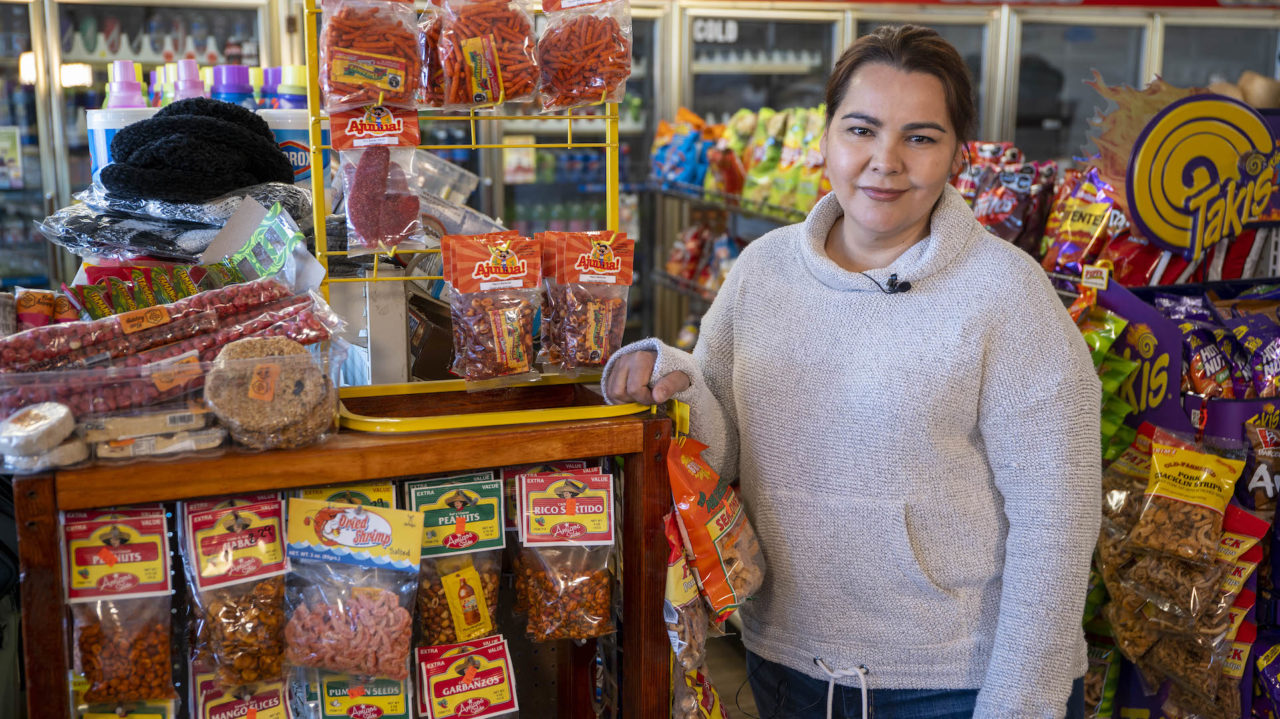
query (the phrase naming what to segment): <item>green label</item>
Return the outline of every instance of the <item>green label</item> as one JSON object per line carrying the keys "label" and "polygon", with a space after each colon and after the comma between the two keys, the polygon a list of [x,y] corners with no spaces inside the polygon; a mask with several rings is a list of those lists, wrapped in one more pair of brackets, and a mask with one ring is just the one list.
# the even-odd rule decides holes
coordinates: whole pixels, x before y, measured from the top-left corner
{"label": "green label", "polygon": [[436,557],[502,548],[504,544],[504,508],[502,484],[499,480],[488,479],[480,481],[446,482],[428,480],[406,484],[409,508],[423,514],[423,555]]}

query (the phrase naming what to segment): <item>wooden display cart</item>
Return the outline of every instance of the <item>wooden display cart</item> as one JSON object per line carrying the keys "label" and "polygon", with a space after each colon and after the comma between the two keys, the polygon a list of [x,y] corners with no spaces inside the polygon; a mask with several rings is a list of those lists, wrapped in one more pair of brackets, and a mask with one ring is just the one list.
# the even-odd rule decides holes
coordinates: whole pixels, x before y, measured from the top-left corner
{"label": "wooden display cart", "polygon": [[[68,634],[60,551],[59,515],[61,511],[264,491],[588,457],[621,455],[625,463],[620,488],[624,508],[619,537],[622,604],[621,651],[622,695],[628,718],[657,719],[669,716],[669,642],[661,619],[668,549],[663,537],[662,517],[671,507],[664,455],[670,439],[671,424],[665,417],[647,413],[611,418],[389,435],[343,431],[318,446],[296,450],[246,454],[231,451],[215,457],[94,467],[16,478],[14,486],[21,572],[22,623],[28,711],[32,719],[65,719],[70,716]],[[358,413],[411,416],[476,411],[508,410],[599,403],[599,398],[579,386],[561,385],[467,395],[463,393],[347,399],[347,409]],[[593,718],[593,644],[578,648],[568,644],[559,655],[557,691],[561,718]]]}

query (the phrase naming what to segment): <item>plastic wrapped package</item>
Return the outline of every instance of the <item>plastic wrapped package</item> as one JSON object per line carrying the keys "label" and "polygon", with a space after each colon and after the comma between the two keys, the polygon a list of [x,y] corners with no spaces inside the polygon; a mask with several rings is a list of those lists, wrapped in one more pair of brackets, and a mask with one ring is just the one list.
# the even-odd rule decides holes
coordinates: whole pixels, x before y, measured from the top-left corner
{"label": "plastic wrapped package", "polygon": [[[680,528],[687,552],[716,622],[722,622],[762,587],[766,569],[763,555],[754,531],[736,493],[730,486],[719,490],[719,477],[701,456],[706,446],[690,438],[674,438],[667,454],[668,473]],[[715,503],[707,500],[712,496],[719,498]]]}
{"label": "plastic wrapped package", "polygon": [[612,619],[612,577],[607,563],[613,547],[543,546],[524,548],[521,552],[517,571],[524,594],[523,602],[528,618],[527,634],[531,640],[542,642],[564,639],[588,639],[612,633],[614,629]]}
{"label": "plastic wrapped package", "polygon": [[410,177],[413,171],[414,149],[377,146],[361,150],[345,150],[340,153],[346,185],[346,211],[348,223],[348,256],[404,250],[426,249],[426,240],[419,214],[419,199],[410,189]]}
{"label": "plastic wrapped package", "polygon": [[[426,150],[415,150],[412,164],[413,170],[410,180],[411,186],[418,195],[430,195],[450,203],[461,205],[466,202],[479,184],[479,176]],[[474,234],[474,233],[449,230],[442,234]]]}
{"label": "plastic wrapped package", "polygon": [[89,683],[83,698],[90,703],[111,703],[176,698],[172,673],[171,650],[171,603],[172,581],[169,569],[168,528],[164,512],[147,508],[65,514],[63,520],[64,579],[71,611],[75,665]]}
{"label": "plastic wrapped package", "polygon": [[327,0],[324,4],[324,23],[320,40],[320,82],[325,109],[331,113],[371,105],[392,106],[413,109],[417,104],[421,61],[417,35],[417,20],[412,3],[389,0]]}
{"label": "plastic wrapped package", "polygon": [[444,18],[440,42],[440,50],[444,72],[445,108],[464,109],[493,106],[503,102],[528,102],[533,99],[538,78],[532,15],[525,0],[444,0]]}
{"label": "plastic wrapped package", "polygon": [[518,384],[535,378],[533,346],[533,321],[539,305],[538,283],[541,273],[541,247],[536,241],[503,233],[474,236],[447,235],[443,239],[445,276],[453,288],[450,304],[454,335],[455,370],[476,389]]}
{"label": "plastic wrapped package", "polygon": [[1089,636],[1087,648],[1088,667],[1084,678],[1085,708],[1085,718],[1090,719],[1113,719],[1115,707],[1114,703],[1121,666],[1120,655],[1113,641],[1106,637],[1097,637]]}
{"label": "plastic wrapped package", "polygon": [[1102,608],[1102,615],[1111,627],[1117,646],[1126,658],[1135,663],[1140,662],[1161,637],[1160,633],[1140,612],[1140,607],[1146,602],[1141,598],[1120,590],[1111,590],[1113,600]]}
{"label": "plastic wrapped package", "polygon": [[45,238],[78,256],[127,260],[143,256],[191,264],[198,263],[203,252],[209,247],[220,228],[157,220],[148,220],[122,215],[100,213],[84,204],[76,204],[61,209],[37,223],[37,228]]}
{"label": "plastic wrapped package", "polygon": [[424,557],[420,571],[420,580],[417,592],[417,628],[421,645],[440,645],[472,640],[491,635],[497,632],[496,614],[501,573],[501,549],[452,556]]}
{"label": "plastic wrapped package", "polygon": [[[213,309],[219,318],[226,318],[291,295],[289,287],[272,277],[200,293],[173,303],[108,317],[98,320],[52,325],[0,339],[0,371],[37,371],[57,362],[59,357],[111,341],[125,342],[129,353],[136,353],[166,343],[163,326]],[[159,332],[144,334],[137,342],[133,336],[158,327]]]}
{"label": "plastic wrapped package", "polygon": [[306,189],[292,184],[276,183],[264,183],[243,188],[223,196],[200,203],[178,203],[148,198],[127,198],[110,195],[100,184],[96,183],[76,194],[75,198],[98,213],[109,213],[139,218],[223,228],[247,197],[268,208],[279,202],[299,226],[305,230],[310,227],[312,220],[311,193]]}
{"label": "plastic wrapped package", "polygon": [[441,10],[434,3],[429,3],[418,19],[418,37],[420,52],[421,72],[420,83],[420,105],[430,108],[440,108],[444,103],[444,74],[440,52],[440,39],[442,24]]}
{"label": "plastic wrapped package", "polygon": [[547,21],[538,39],[537,57],[541,78],[539,93],[543,110],[564,110],[584,105],[622,102],[631,68],[631,17],[629,5],[625,0],[599,0],[577,1],[549,0],[543,7]]}
{"label": "plastic wrapped package", "polygon": [[416,512],[298,499],[289,499],[288,548],[292,575],[287,587],[286,661],[293,666],[314,668],[326,671],[399,680],[408,677],[412,631],[411,611],[417,586],[423,528],[422,515]]}
{"label": "plastic wrapped package", "polygon": [[423,228],[429,237],[442,237],[446,235],[469,235],[490,234],[504,231],[503,225],[470,207],[449,201],[428,193],[419,193],[419,211]]}
{"label": "plastic wrapped package", "polygon": [[699,593],[696,578],[686,561],[684,546],[674,514],[670,513],[664,517],[664,531],[670,551],[668,562],[664,606],[664,620],[677,666],[684,671],[695,670],[705,662],[707,629],[709,622],[705,607]]}
{"label": "plastic wrapped package", "polygon": [[[1245,463],[1242,459],[1233,459],[1182,445],[1171,445],[1152,441],[1152,472],[1142,512],[1127,541],[1131,550],[1155,553],[1204,565],[1215,564],[1222,533],[1223,515]],[[1243,454],[1237,450],[1223,448],[1222,453]]]}
{"label": "plastic wrapped package", "polygon": [[284,540],[284,505],[277,497],[258,502],[234,498],[209,509],[185,503],[180,510],[180,536],[202,653],[207,656],[219,688],[227,692],[262,682],[276,682],[284,680],[284,575],[288,568]]}
{"label": "plastic wrapped package", "polygon": [[286,337],[265,336],[241,339],[224,346],[209,371],[205,383],[205,400],[237,442],[256,449],[294,448],[310,444],[323,436],[332,428],[336,411],[337,392],[332,381],[302,345]]}
{"label": "plastic wrapped package", "polygon": [[556,330],[560,340],[561,367],[569,374],[601,369],[621,346],[626,324],[628,294],[633,275],[634,255],[634,241],[623,234],[611,232],[547,233],[556,242],[557,278],[563,289],[557,314],[558,324]]}

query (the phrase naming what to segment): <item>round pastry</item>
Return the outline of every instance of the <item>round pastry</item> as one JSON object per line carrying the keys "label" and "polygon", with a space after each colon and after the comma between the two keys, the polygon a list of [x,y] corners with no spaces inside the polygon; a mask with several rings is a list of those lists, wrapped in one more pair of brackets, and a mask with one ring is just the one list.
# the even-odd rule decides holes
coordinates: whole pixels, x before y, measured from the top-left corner
{"label": "round pastry", "polygon": [[233,429],[230,434],[239,443],[255,449],[288,449],[302,447],[312,443],[332,427],[337,392],[326,382],[328,389],[324,396],[308,417],[297,423],[284,427],[272,432],[246,432]]}
{"label": "round pastry", "polygon": [[28,406],[18,411],[0,423],[0,453],[18,456],[39,455],[56,447],[69,437],[75,428],[75,420],[68,406],[55,402],[45,402]]}
{"label": "round pastry", "polygon": [[248,338],[232,342],[222,349],[206,378],[205,399],[218,418],[229,427],[233,435],[244,434],[271,433],[309,419],[328,391],[329,383],[303,346],[286,338]]}
{"label": "round pastry", "polygon": [[16,456],[12,455],[6,457],[6,468],[16,472],[38,472],[75,465],[88,459],[89,455],[88,444],[79,438],[73,438],[43,453],[24,456]]}

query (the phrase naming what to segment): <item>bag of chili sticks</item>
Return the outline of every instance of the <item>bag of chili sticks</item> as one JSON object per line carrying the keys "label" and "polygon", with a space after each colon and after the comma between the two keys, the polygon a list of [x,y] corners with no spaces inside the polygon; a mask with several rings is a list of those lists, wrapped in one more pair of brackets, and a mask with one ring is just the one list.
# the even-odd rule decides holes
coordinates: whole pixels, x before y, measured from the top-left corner
{"label": "bag of chili sticks", "polygon": [[535,54],[535,38],[532,19],[526,0],[443,0],[444,17],[440,35],[439,52],[444,74],[445,109],[456,110],[494,106],[503,102],[532,102],[538,77]]}
{"label": "bag of chili sticks", "polygon": [[395,0],[328,0],[324,3],[323,28],[320,39],[320,82],[325,109],[331,113],[373,105],[413,109],[417,107],[421,74],[421,57],[418,39],[417,18],[412,3]]}
{"label": "bag of chili sticks", "polygon": [[555,111],[604,102],[620,102],[625,95],[626,81],[631,71],[631,52],[632,32],[630,8],[627,0],[590,0],[583,2],[560,0],[545,0],[543,5],[547,21],[538,41],[537,54],[541,80],[539,95],[543,110]]}

